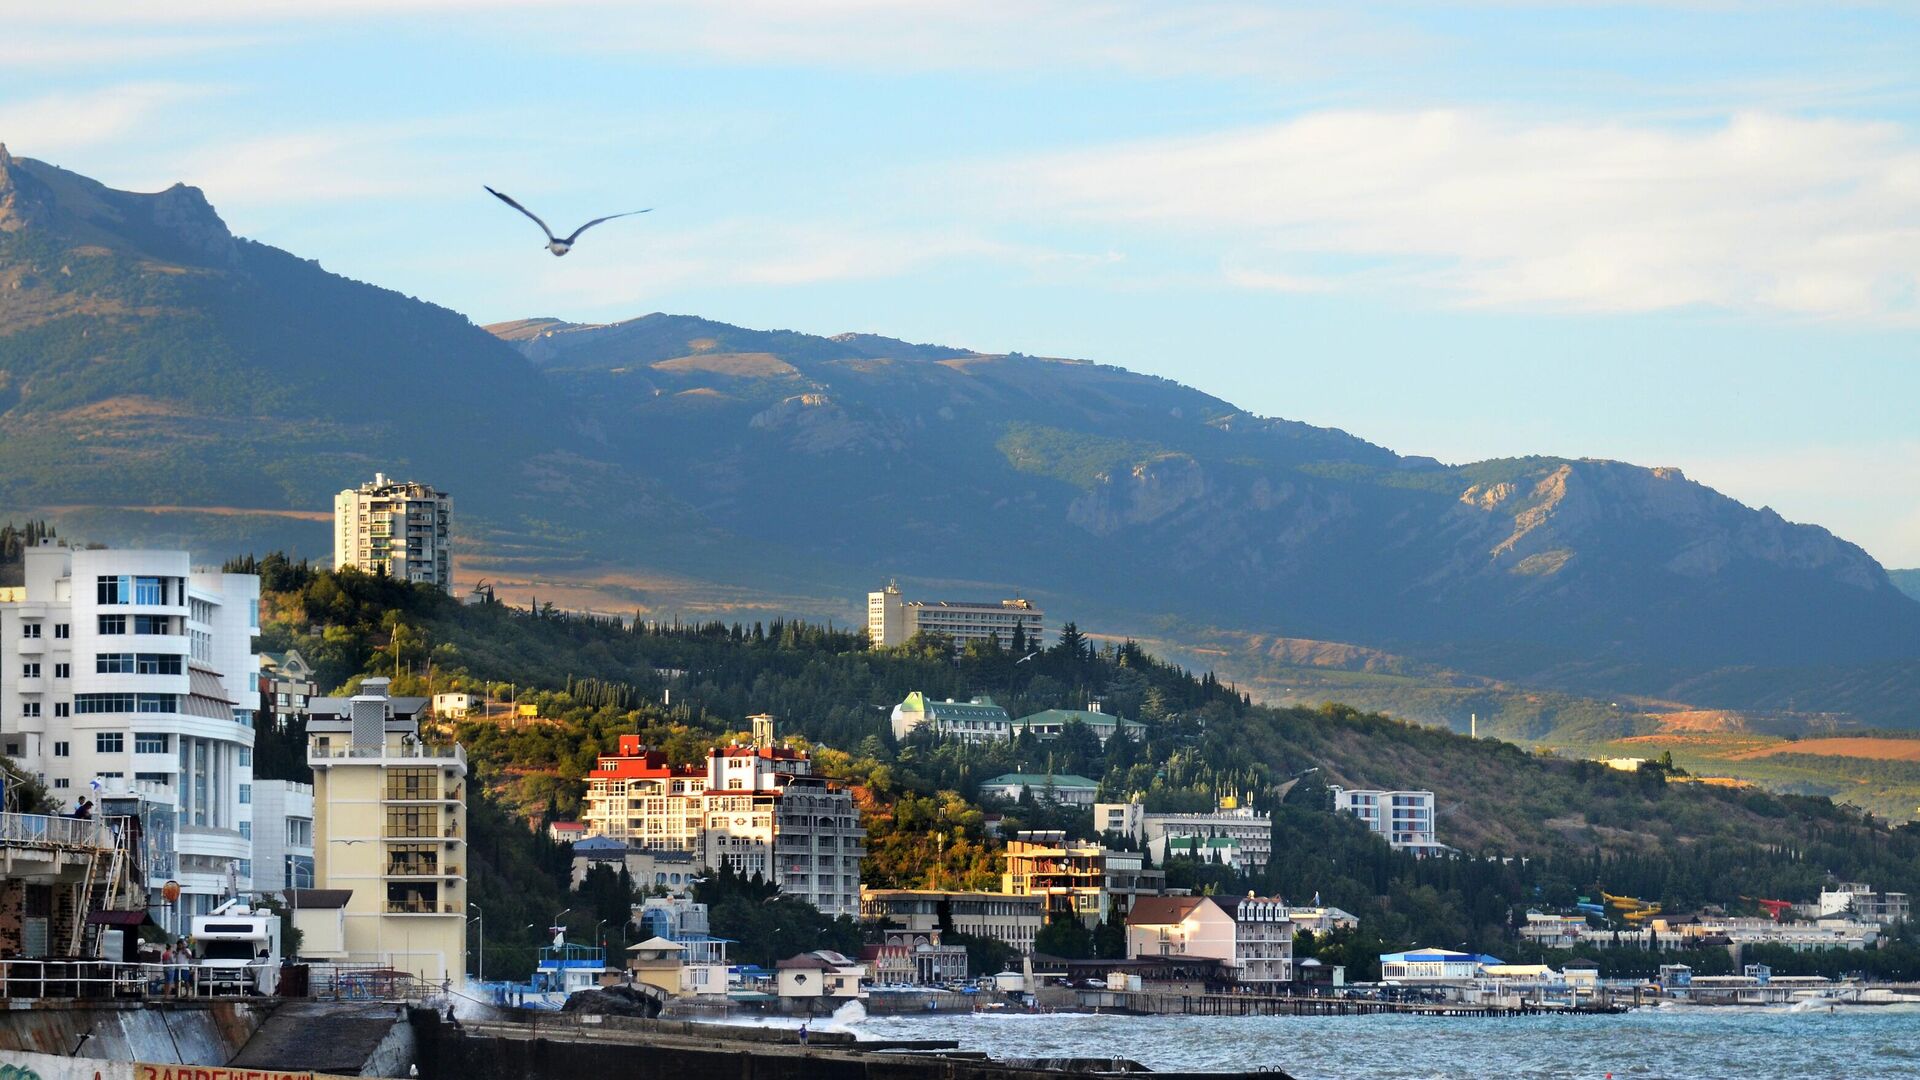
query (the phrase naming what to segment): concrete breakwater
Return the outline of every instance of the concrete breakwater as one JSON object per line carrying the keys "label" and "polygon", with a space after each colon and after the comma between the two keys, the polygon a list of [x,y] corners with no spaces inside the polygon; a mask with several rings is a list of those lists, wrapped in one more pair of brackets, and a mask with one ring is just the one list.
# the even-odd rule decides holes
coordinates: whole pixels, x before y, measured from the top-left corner
{"label": "concrete breakwater", "polygon": [[[587,1075],[612,1080],[1013,1080],[1082,1080],[1094,1076],[1138,1075],[1146,1071],[1134,1063],[1108,1059],[1077,1061],[994,1060],[983,1054],[950,1049],[950,1044],[897,1042],[868,1046],[843,1038],[801,1044],[794,1030],[638,1021],[609,1017],[596,1022],[483,1023],[461,1027],[428,1010],[412,1011],[419,1080],[579,1080]],[[1157,1080],[1220,1080],[1241,1075],[1290,1080],[1285,1072],[1267,1069],[1254,1073],[1149,1073]]]}
{"label": "concrete breakwater", "polygon": [[140,1002],[79,1002],[57,999],[10,999],[0,1011],[0,1051],[24,1051],[66,1057],[224,1066],[252,1038],[275,1003],[238,1000],[208,1001],[169,1001],[162,1007]]}

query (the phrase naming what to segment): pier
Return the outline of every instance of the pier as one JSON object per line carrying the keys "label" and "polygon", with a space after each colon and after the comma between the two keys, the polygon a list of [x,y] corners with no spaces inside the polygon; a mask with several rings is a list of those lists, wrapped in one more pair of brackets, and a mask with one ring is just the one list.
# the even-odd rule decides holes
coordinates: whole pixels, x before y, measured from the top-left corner
{"label": "pier", "polygon": [[1516,1017],[1549,1014],[1601,1014],[1625,1011],[1625,1007],[1607,1002],[1573,1007],[1522,1001],[1516,1004],[1481,1002],[1415,1002],[1329,996],[1316,996],[1170,993],[1082,990],[1072,992],[1072,1001],[1057,1004],[1086,1011],[1162,1015],[1225,1016],[1343,1016],[1392,1014],[1446,1017]]}

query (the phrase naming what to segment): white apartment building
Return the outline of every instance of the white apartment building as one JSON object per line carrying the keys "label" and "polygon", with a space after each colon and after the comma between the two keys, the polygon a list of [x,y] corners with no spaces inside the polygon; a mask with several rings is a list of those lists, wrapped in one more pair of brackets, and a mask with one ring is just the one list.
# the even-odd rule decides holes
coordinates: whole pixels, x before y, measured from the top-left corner
{"label": "white apartment building", "polygon": [[758,875],[778,885],[783,894],[805,900],[829,916],[860,914],[860,868],[866,835],[849,792],[812,773],[807,754],[776,744],[772,716],[752,717],[753,741],[711,750],[705,769],[671,766],[661,752],[647,749],[636,735],[621,735],[618,754],[601,756],[588,780],[583,818],[591,833],[654,850],[691,852],[707,868],[726,866],[745,876]]}
{"label": "white apartment building", "polygon": [[1013,739],[1013,722],[1008,712],[989,697],[978,696],[964,702],[948,699],[944,701],[929,698],[919,691],[913,691],[892,710],[890,717],[893,734],[898,741],[923,728],[942,738],[968,743],[1007,742]]}
{"label": "white apartment building", "polygon": [[1842,883],[1830,888],[1823,888],[1818,901],[1818,916],[1824,920],[1830,917],[1850,915],[1854,920],[1883,928],[1905,921],[1909,918],[1909,898],[1906,893],[1875,891],[1871,885],[1863,883]]}
{"label": "white apartment building", "polygon": [[1024,642],[1032,648],[1040,648],[1044,635],[1044,611],[1022,597],[994,602],[906,601],[896,583],[889,583],[883,590],[868,593],[868,626],[870,642],[875,647],[900,646],[919,632],[940,633],[953,638],[958,649],[970,641],[997,638],[1002,648],[1012,648],[1016,628],[1021,629]]}
{"label": "white apartment building", "polygon": [[255,780],[253,787],[253,888],[263,892],[279,892],[289,888],[311,889],[315,887],[314,816],[314,797],[312,784],[278,780]]}
{"label": "white apartment building", "polygon": [[[24,583],[0,597],[0,750],[42,779],[56,798],[69,808],[80,798],[140,806],[147,839],[149,899],[161,924],[176,934],[192,916],[208,912],[223,898],[251,888],[253,718],[259,703],[257,653],[259,580],[256,576],[194,570],[187,552],[142,550],[75,550],[47,543],[24,553]],[[178,905],[161,901],[162,872],[182,886]]]}
{"label": "white apartment building", "polygon": [[1223,799],[1217,811],[1192,813],[1148,812],[1138,799],[1125,803],[1098,803],[1094,805],[1095,827],[1102,832],[1110,832],[1131,838],[1136,844],[1149,847],[1157,858],[1163,858],[1170,839],[1232,840],[1236,842],[1240,858],[1251,872],[1259,873],[1271,859],[1271,816],[1243,805],[1238,798]]}
{"label": "white apartment building", "polygon": [[358,487],[342,490],[335,498],[335,568],[355,567],[369,573],[452,590],[450,527],[452,501],[448,495],[421,483],[395,481],[378,472],[373,480]]}
{"label": "white apartment building", "polygon": [[1127,919],[1128,955],[1138,957],[1204,957],[1224,961],[1237,983],[1256,992],[1275,992],[1293,981],[1293,938],[1295,927],[1284,904],[1277,899],[1224,896],[1157,896],[1138,899]]}
{"label": "white apartment building", "polygon": [[1372,831],[1386,839],[1394,849],[1409,851],[1417,855],[1445,854],[1452,850],[1437,841],[1435,831],[1435,795],[1430,791],[1347,790],[1333,785],[1334,810],[1356,816]]}

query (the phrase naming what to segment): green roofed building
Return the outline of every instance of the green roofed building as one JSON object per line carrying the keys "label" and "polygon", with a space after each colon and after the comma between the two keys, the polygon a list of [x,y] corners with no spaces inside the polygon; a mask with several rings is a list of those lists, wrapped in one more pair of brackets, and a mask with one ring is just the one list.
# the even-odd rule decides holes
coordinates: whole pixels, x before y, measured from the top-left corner
{"label": "green roofed building", "polygon": [[1066,725],[1076,721],[1085,725],[1095,734],[1103,747],[1117,731],[1136,742],[1144,739],[1146,728],[1144,724],[1113,714],[1104,713],[1099,701],[1093,701],[1085,710],[1067,709],[1051,709],[1013,720],[1012,731],[1016,737],[1024,730],[1043,742],[1057,738],[1064,732]]}
{"label": "green roofed building", "polygon": [[1244,853],[1240,840],[1232,837],[1173,836],[1169,835],[1150,847],[1156,859],[1164,865],[1169,859],[1189,858],[1239,869],[1244,863]]}
{"label": "green roofed building", "polygon": [[893,709],[891,716],[893,733],[898,740],[928,726],[936,735],[969,743],[1004,742],[1012,740],[1013,723],[1008,712],[989,697],[974,697],[970,701],[936,700],[916,691]]}
{"label": "green roofed building", "polygon": [[980,796],[1017,800],[1023,792],[1030,791],[1036,800],[1050,798],[1060,804],[1091,807],[1096,800],[1099,786],[1096,781],[1074,774],[1039,774],[1009,773],[981,782]]}

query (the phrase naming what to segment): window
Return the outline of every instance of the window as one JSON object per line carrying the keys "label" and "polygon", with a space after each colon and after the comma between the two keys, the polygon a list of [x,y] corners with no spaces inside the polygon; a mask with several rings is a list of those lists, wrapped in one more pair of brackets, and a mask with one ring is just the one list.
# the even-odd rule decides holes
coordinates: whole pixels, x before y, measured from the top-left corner
{"label": "window", "polygon": [[136,732],[134,738],[134,753],[170,753],[170,736],[164,733],[142,733]]}
{"label": "window", "polygon": [[42,632],[41,624],[32,622],[22,624],[22,636],[26,639],[40,639]]}
{"label": "window", "polygon": [[238,803],[242,805],[250,805],[252,801],[252,785],[249,783],[242,783],[238,785]]}
{"label": "window", "polygon": [[122,653],[105,653],[96,655],[96,673],[109,674],[133,674],[135,659],[134,654]]}
{"label": "window", "polygon": [[37,662],[23,662],[22,677],[36,679],[40,677],[41,673],[41,665]]}
{"label": "window", "polygon": [[66,778],[55,778],[52,785],[56,789],[67,789],[70,785],[70,781]]}
{"label": "window", "polygon": [[136,711],[142,713],[167,713],[177,711],[177,695],[167,694],[143,694],[136,695]]}
{"label": "window", "polygon": [[253,833],[251,821],[241,821],[239,824],[239,831],[244,838],[251,840]]}
{"label": "window", "polygon": [[432,768],[395,768],[388,771],[386,796],[387,800],[430,800],[438,798],[437,770]]}
{"label": "window", "polygon": [[96,773],[96,777],[103,780],[116,780],[124,778],[124,773],[117,771],[105,771]]}
{"label": "window", "polygon": [[60,718],[70,717],[71,713],[71,705],[67,702],[56,702],[54,705],[54,716]]}
{"label": "window", "polygon": [[125,615],[99,615],[98,620],[98,634],[103,635],[124,635],[127,631],[127,621]]}
{"label": "window", "polygon": [[[102,605],[121,605],[130,603],[133,591],[132,580],[129,576],[104,576],[97,577],[96,602]],[[124,622],[119,632],[124,632]]]}
{"label": "window", "polygon": [[124,748],[124,737],[122,733],[116,732],[98,732],[96,736],[96,752],[103,753],[121,753]]}
{"label": "window", "polygon": [[173,774],[168,772],[135,772],[135,780],[147,782],[165,786],[171,786],[173,781]]}
{"label": "window", "polygon": [[253,757],[252,748],[243,746],[238,749],[238,765],[246,767],[250,767],[253,762]]}
{"label": "window", "polygon": [[135,655],[135,673],[146,675],[180,675],[183,670],[182,657],[176,654],[156,654],[143,653]]}
{"label": "window", "polygon": [[143,576],[134,579],[134,603],[142,605],[161,605],[166,603],[166,592],[164,579],[157,577]]}
{"label": "window", "polygon": [[386,874],[390,876],[435,875],[440,873],[438,859],[439,848],[437,844],[396,844],[388,846]]}
{"label": "window", "polygon": [[305,818],[287,818],[286,823],[286,831],[287,845],[295,847],[312,847],[312,820]]}
{"label": "window", "polygon": [[53,745],[53,753],[55,757],[66,757],[70,756],[70,743],[66,741],[56,741]]}
{"label": "window", "polygon": [[39,702],[24,702],[22,705],[22,717],[37,718],[41,716],[41,706]]}
{"label": "window", "polygon": [[71,675],[71,664],[64,662],[57,662],[54,666],[54,678],[60,680],[70,679]]}
{"label": "window", "polygon": [[166,616],[146,615],[135,615],[133,623],[133,633],[140,635],[162,635],[171,633],[171,618]]}
{"label": "window", "polygon": [[422,807],[390,807],[387,811],[386,835],[390,837],[434,837],[438,835],[438,812],[436,808]]}
{"label": "window", "polygon": [[59,623],[54,625],[54,637],[59,640],[65,640],[70,638],[70,624],[66,623]]}

